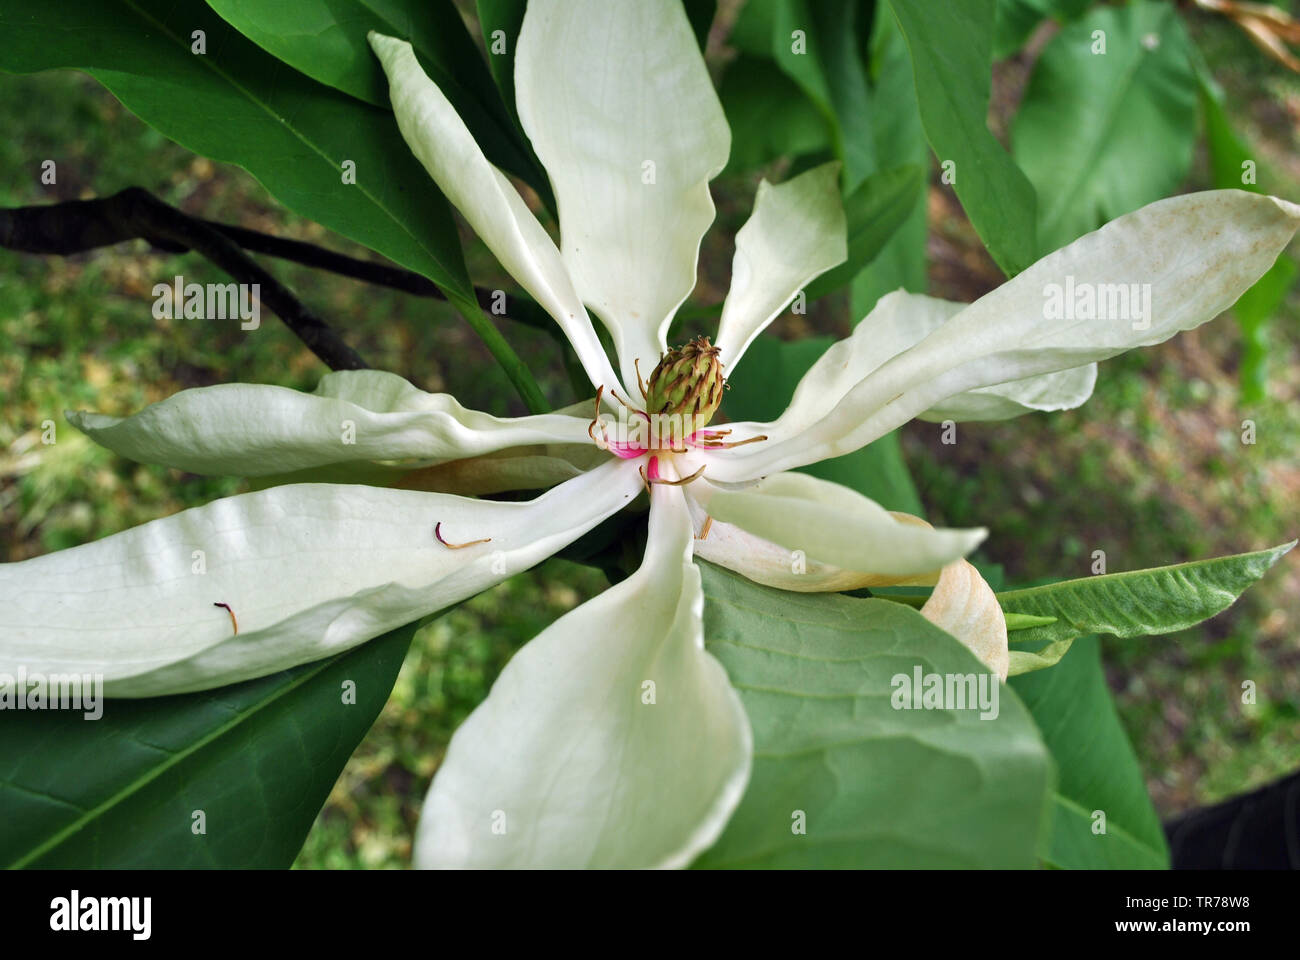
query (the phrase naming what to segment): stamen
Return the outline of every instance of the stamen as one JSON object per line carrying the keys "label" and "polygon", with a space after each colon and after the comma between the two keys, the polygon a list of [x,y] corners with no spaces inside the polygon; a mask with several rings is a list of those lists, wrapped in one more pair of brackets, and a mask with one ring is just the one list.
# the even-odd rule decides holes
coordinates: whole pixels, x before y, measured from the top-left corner
{"label": "stamen", "polygon": [[706,515],[702,529],[697,539],[702,541],[706,540],[710,531],[714,519],[710,515]]}
{"label": "stamen", "polygon": [[229,605],[223,602],[214,602],[213,606],[223,608],[227,611],[230,618],[235,635],[238,635],[238,626],[235,614]]}
{"label": "stamen", "polygon": [[769,438],[765,435],[761,435],[740,441],[724,442],[697,441],[694,445],[708,449],[731,449],[752,443],[764,441]]}
{"label": "stamen", "polygon": [[487,538],[479,539],[462,543],[452,543],[443,538],[440,530],[442,522],[438,522],[435,526],[434,534],[437,540],[445,546],[451,549],[463,549],[475,545],[491,542],[491,538]]}
{"label": "stamen", "polygon": [[638,414],[648,419],[646,412],[634,407],[629,403],[621,398],[617,392],[611,388],[611,395],[630,412]]}
{"label": "stamen", "polygon": [[634,367],[637,375],[638,385],[640,391],[643,397],[643,401],[648,400],[648,395],[646,387],[639,370],[639,357],[634,359]]}

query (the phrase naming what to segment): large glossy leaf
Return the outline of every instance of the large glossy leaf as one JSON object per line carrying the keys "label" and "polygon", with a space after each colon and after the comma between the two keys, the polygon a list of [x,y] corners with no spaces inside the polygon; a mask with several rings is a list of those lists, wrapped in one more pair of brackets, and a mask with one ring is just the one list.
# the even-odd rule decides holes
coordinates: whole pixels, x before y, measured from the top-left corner
{"label": "large glossy leaf", "polygon": [[[518,128],[518,119],[514,83],[514,60],[517,40],[526,10],[526,0],[477,0],[477,9],[481,28],[489,53],[489,69],[510,115]],[[498,42],[497,51],[493,50],[493,42]]]}
{"label": "large glossy leaf", "polygon": [[1156,869],[1168,866],[1168,853],[1160,823],[1152,806],[1133,750],[1121,725],[1102,671],[1097,640],[1091,636],[1077,640],[1058,664],[1048,669],[1013,677],[1008,682],[1029,709],[1056,763],[1058,782],[1053,799],[1051,836],[1040,854],[1045,863],[1069,869]]}
{"label": "large glossy leaf", "polygon": [[1154,0],[1124,6],[1099,8],[1063,28],[1044,49],[1035,66],[1012,129],[1013,155],[1038,192],[1038,248],[1042,255],[1059,248],[1108,221],[1173,193],[1188,173],[1196,136],[1197,85],[1188,57],[1188,42],[1175,6]]}
{"label": "large glossy leaf", "polygon": [[1016,632],[1011,639],[1017,643],[1049,643],[1093,633],[1129,638],[1166,634],[1188,628],[1226,609],[1296,543],[1292,542],[1266,550],[1136,571],[1099,575],[997,594],[1004,611],[1057,618],[1053,623]]}
{"label": "large glossy leaf", "polygon": [[[432,280],[475,328],[535,413],[548,408],[523,364],[478,307],[448,205],[405,144],[390,113],[315,82],[259,49],[197,0],[65,0],[13,0],[0,8],[0,69],[22,73],[63,67],[87,70],[144,121],[190,150],[245,168],[288,208],[366,245]],[[355,183],[344,182],[345,163],[354,164]],[[195,52],[200,32],[207,52]]]}
{"label": "large glossy leaf", "polygon": [[834,155],[844,163],[845,190],[851,192],[875,167],[870,102],[866,71],[859,46],[859,4],[854,0],[753,0],[742,9],[736,30],[737,43],[744,49],[771,56],[822,114],[829,132]]}
{"label": "large glossy leaf", "polygon": [[910,50],[922,124],[933,151],[941,162],[953,161],[954,189],[973,225],[995,261],[1010,276],[1035,262],[1035,192],[1024,174],[991,133],[986,122],[990,94],[994,0],[972,0],[947,6],[943,16],[935,16],[932,4],[922,0],[888,0]]}
{"label": "large glossy leaf", "polygon": [[[874,17],[868,44],[872,86],[872,125],[875,141],[877,163],[884,168],[913,165],[928,171],[930,163],[929,150],[921,122],[910,54],[896,20],[882,6]],[[906,219],[872,263],[856,277],[851,288],[851,320],[855,323],[868,314],[880,297],[901,287],[913,292],[925,292],[927,288],[926,245],[928,230],[928,190],[924,182]]]}
{"label": "large glossy leaf", "polygon": [[0,865],[7,867],[205,867],[288,868],[342,768],[386,702],[415,628],[411,624],[343,655],[237,685],[192,695],[103,703],[103,717],[93,721],[72,710],[6,711],[0,726],[0,805],[6,821],[0,836]]}
{"label": "large glossy leaf", "polygon": [[[798,381],[833,342],[830,337],[815,337],[793,342],[783,342],[769,336],[760,336],[748,349],[735,377],[730,380],[724,410],[732,420],[774,420],[786,407]],[[897,434],[892,432],[852,454],[808,465],[804,471],[820,478],[843,484],[877,501],[888,509],[920,515],[922,508],[919,497],[903,460]]]}
{"label": "large glossy leaf", "polygon": [[[701,563],[705,595],[705,633],[710,651],[721,660],[742,699],[754,730],[755,754],[750,786],[721,838],[697,863],[701,867],[1023,868],[1034,865],[1050,776],[1046,751],[1025,707],[1009,689],[1001,686],[997,718],[981,719],[978,710],[902,710],[892,706],[892,677],[921,668],[926,674],[988,673],[963,646],[908,607],[883,600],[861,600],[835,595],[792,594],[759,586],[724,570]],[[795,832],[801,816],[806,833]]]}
{"label": "large glossy leaf", "polygon": [[[798,157],[830,149],[830,136],[826,118],[791,79],[770,59],[741,52],[727,67],[719,86],[719,94],[732,134],[732,145],[727,171],[744,172],[764,165],[783,155]],[[772,123],[773,116],[779,116],[782,122]]]}
{"label": "large glossy leaf", "polygon": [[545,178],[528,151],[495,86],[487,65],[451,0],[264,0],[208,0],[208,5],[258,46],[314,79],[385,109],[389,108],[389,84],[365,37],[370,30],[409,40],[427,73],[452,103],[489,159],[495,164],[528,180],[536,188],[545,188]]}

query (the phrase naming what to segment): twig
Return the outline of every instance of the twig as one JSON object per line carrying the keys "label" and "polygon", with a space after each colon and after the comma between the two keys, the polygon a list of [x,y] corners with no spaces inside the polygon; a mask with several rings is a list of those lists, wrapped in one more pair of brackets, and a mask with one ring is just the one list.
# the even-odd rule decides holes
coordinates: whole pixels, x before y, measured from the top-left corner
{"label": "twig", "polygon": [[[0,247],[34,253],[66,255],[141,238],[163,251],[180,253],[194,249],[241,282],[260,284],[263,300],[331,369],[358,369],[367,366],[325,323],[310,312],[291,293],[238,249],[260,253],[419,296],[446,301],[446,296],[434,283],[417,273],[344,255],[304,242],[190,216],[158,199],[143,188],[133,187],[106,198],[0,210]],[[507,317],[558,336],[559,328],[536,303],[521,297],[508,297],[504,306]],[[501,306],[497,292],[476,287],[478,305],[490,313]]]}
{"label": "twig", "polygon": [[70,254],[139,237],[168,252],[196,251],[241,283],[259,285],[260,299],[322,360],[333,370],[362,369],[368,366],[327,324],[305,307],[284,285],[245,254],[234,240],[205,222],[184,214],[142,189],[132,187],[104,199],[0,210],[0,246],[32,253]]}

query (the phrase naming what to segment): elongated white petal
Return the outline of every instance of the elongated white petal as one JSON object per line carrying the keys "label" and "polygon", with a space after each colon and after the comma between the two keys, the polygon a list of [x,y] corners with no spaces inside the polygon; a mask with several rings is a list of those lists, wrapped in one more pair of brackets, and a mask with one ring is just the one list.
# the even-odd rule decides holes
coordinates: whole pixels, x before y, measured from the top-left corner
{"label": "elongated white petal", "polygon": [[126,419],[85,412],[67,414],[71,422],[98,443],[137,462],[161,464],[200,474],[259,476],[360,461],[411,459],[435,463],[472,457],[516,446],[552,443],[589,444],[585,419],[558,414],[502,419],[462,407],[451,395],[425,393],[397,375],[376,371],[331,372],[311,394],[272,385],[226,384],[183,391]]}
{"label": "elongated white petal", "polygon": [[737,234],[731,286],[723,306],[717,341],[721,359],[728,376],[733,375],[739,359],[753,339],[774,320],[808,282],[847,259],[846,223],[838,188],[839,163],[823,164],[774,187],[765,180],[759,184],[752,215]]}
{"label": "elongated white petal", "polygon": [[645,561],[635,574],[568,614],[522,648],[507,665],[487,697],[455,734],[425,803],[415,850],[416,865],[426,867],[685,867],[719,835],[746,786],[751,763],[752,737],[746,715],[720,664],[703,649],[700,575],[690,561],[692,529],[681,491],[661,486],[654,488]]}
{"label": "elongated white petal", "polygon": [[516,54],[516,96],[520,120],[549,175],[558,203],[563,256],[581,299],[600,316],[614,337],[626,385],[635,385],[635,359],[646,376],[660,358],[670,317],[695,285],[697,256],[702,235],[715,216],[707,182],[726,165],[731,135],[681,3],[674,0],[535,0],[528,4]]}
{"label": "elongated white petal", "polygon": [[1003,680],[1007,678],[1009,666],[1008,634],[1005,617],[993,591],[975,567],[965,560],[960,560],[944,568],[933,593],[920,610],[922,615],[960,641]]}
{"label": "elongated white petal", "polygon": [[1161,200],[1120,218],[1047,257],[960,312],[916,344],[884,362],[845,393],[832,410],[798,432],[771,433],[772,440],[738,449],[709,472],[711,476],[732,482],[848,453],[960,393],[1083,366],[1135,347],[1153,344],[1210,320],[1232,304],[1273,262],[1300,225],[1300,207],[1277,198],[1224,189]]}
{"label": "elongated white petal", "polygon": [[692,502],[692,512],[697,534],[694,546],[695,557],[718,564],[761,584],[795,592],[834,592],[873,587],[907,585],[930,586],[937,582],[938,572],[903,576],[851,571],[809,558],[800,551],[793,551],[749,532],[733,524],[714,519],[700,506]]}
{"label": "elongated white petal", "polygon": [[[710,475],[730,481],[751,478],[778,443],[801,434],[833,411],[849,391],[889,359],[909,349],[968,306],[899,289],[883,297],[850,336],[833,344],[801,379],[786,410],[772,423],[730,423],[736,439],[761,435],[768,436],[763,449],[746,449],[731,457],[724,454]],[[917,415],[919,419],[937,422],[1004,419],[1035,411],[1054,411],[1079,407],[1091,396],[1098,371],[1095,362],[1083,366],[969,390],[945,399]]]}
{"label": "elongated white petal", "polygon": [[[0,672],[102,673],[109,696],[151,696],[203,689],[247,679],[334,654],[456,602],[546,558],[636,497],[642,481],[632,464],[612,462],[527,502],[491,502],[421,492],[326,484],[282,486],[217,501],[78,547],[0,567]],[[449,544],[489,538],[492,542],[454,550],[435,539],[435,524]],[[234,628],[224,602],[239,622]]]}
{"label": "elongated white petal", "polygon": [[409,43],[372,32],[368,38],[388,77],[392,104],[403,137],[436,183],[513,278],[552,315],[566,335],[594,386],[610,387],[618,382],[556,246],[505,175],[487,160],[451,104],[421,68]]}
{"label": "elongated white petal", "polygon": [[[1056,411],[1080,407],[1091,395],[1097,376],[1096,362],[1081,366],[976,388],[951,396],[917,415],[919,419],[937,422],[1005,419],[1036,411]],[[856,368],[854,382],[842,371],[835,377],[845,393],[886,361],[918,343],[964,310],[968,305],[899,290],[886,296],[856,328],[849,340],[861,340],[849,368]],[[815,390],[817,381],[810,379],[809,390]],[[823,414],[833,408],[837,401],[823,408]]]}
{"label": "elongated white petal", "polygon": [[704,480],[696,481],[692,494],[710,515],[803,556],[848,570],[902,576],[930,573],[969,553],[986,537],[986,529],[934,529],[900,521],[872,500],[844,486],[799,473],[771,474],[748,489],[723,489]]}

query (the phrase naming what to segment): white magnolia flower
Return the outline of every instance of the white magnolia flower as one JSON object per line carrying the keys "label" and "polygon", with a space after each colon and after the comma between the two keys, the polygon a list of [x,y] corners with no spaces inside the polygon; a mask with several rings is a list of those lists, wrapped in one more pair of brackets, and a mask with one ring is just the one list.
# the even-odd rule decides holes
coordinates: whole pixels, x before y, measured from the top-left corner
{"label": "white magnolia flower", "polygon": [[[1227,190],[1166,199],[1123,217],[1051,255],[968,307],[897,291],[812,367],[778,420],[709,428],[723,374],[732,377],[747,347],[811,279],[845,259],[845,230],[833,165],[761,189],[740,233],[715,347],[700,342],[664,356],[670,319],[694,286],[700,238],[715,214],[707,184],[728,159],[730,133],[680,4],[668,0],[532,0],[517,45],[516,82],[519,117],[555,188],[563,239],[558,249],[505,176],[492,167],[404,41],[372,35],[405,140],[499,261],[563,328],[606,407],[597,423],[584,411],[498,420],[379,372],[330,373],[313,394],[241,383],[186,391],[128,418],[71,414],[82,431],[124,456],[196,472],[272,477],[314,470],[352,481],[390,483],[394,460],[451,493],[348,483],[288,483],[218,501],[81,547],[0,567],[0,671],[102,672],[109,696],[140,697],[211,688],[334,654],[457,602],[544,559],[649,491],[649,542],[639,571],[555,622],[511,659],[487,698],[455,734],[427,798],[415,854],[420,866],[684,866],[717,838],[746,787],[752,751],[750,725],[722,667],[703,649],[701,585],[693,554],[785,590],[840,590],[872,584],[940,581],[925,612],[1005,676],[1007,632],[990,589],[961,558],[983,539],[984,530],[940,530],[890,513],[857,492],[790,470],[855,450],[912,418],[985,419],[1078,406],[1091,394],[1097,361],[1197,326],[1223,311],[1269,266],[1300,224],[1300,207],[1267,197]],[[1079,309],[1048,320],[1046,290],[1068,282],[1071,290],[1149,283],[1151,316],[1136,319]],[[698,416],[690,431],[667,440],[610,433],[619,410],[634,427],[657,411]],[[551,487],[531,502],[500,502],[463,495]],[[617,372],[599,343],[587,310],[595,311],[617,345]],[[809,558],[802,574],[789,563],[793,549]],[[642,702],[646,681],[654,682],[655,704]]]}

